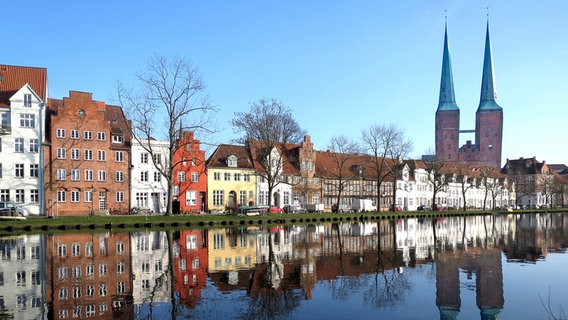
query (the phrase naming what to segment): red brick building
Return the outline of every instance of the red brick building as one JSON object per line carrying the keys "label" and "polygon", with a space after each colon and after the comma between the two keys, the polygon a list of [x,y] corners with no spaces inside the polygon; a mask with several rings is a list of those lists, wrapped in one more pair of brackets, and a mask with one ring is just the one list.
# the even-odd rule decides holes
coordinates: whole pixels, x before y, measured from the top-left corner
{"label": "red brick building", "polygon": [[182,136],[178,141],[178,146],[174,153],[174,195],[179,202],[181,211],[191,213],[199,213],[207,210],[207,179],[205,159],[205,151],[200,149],[200,141],[195,139],[193,132],[185,131]]}
{"label": "red brick building", "polygon": [[129,207],[130,151],[131,136],[129,130],[129,124],[119,106],[108,105],[103,102],[92,100],[92,93],[70,91],[69,96],[62,99],[48,99],[48,106],[45,161],[46,165],[45,178],[46,212],[48,216],[102,214],[109,211],[120,210],[127,212]]}
{"label": "red brick building", "polygon": [[[464,163],[491,166],[497,168],[501,167],[503,124],[503,110],[498,104],[495,83],[489,32],[489,23],[487,26],[480,100],[476,115],[476,126],[474,130],[460,130],[460,110],[457,105],[455,97],[451,62],[446,28],[445,33],[439,101],[436,113],[435,128],[435,150],[437,159],[446,163]],[[458,149],[461,133],[475,133],[475,144],[469,141]]]}
{"label": "red brick building", "polygon": [[179,254],[174,259],[174,291],[178,293],[180,302],[189,309],[194,309],[201,295],[201,290],[206,288],[207,278],[208,257],[207,240],[207,230],[188,230],[180,231],[180,237],[178,241],[179,249]]}

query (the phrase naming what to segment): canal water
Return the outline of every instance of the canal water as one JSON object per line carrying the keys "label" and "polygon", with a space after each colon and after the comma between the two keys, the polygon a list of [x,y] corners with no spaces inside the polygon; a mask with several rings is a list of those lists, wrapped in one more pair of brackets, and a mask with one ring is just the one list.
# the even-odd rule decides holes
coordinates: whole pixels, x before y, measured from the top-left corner
{"label": "canal water", "polygon": [[568,288],[568,214],[514,214],[364,222],[328,223],[308,225],[160,231],[147,230],[129,233],[87,233],[15,236],[0,238],[0,319],[188,319],[553,319],[566,319]]}

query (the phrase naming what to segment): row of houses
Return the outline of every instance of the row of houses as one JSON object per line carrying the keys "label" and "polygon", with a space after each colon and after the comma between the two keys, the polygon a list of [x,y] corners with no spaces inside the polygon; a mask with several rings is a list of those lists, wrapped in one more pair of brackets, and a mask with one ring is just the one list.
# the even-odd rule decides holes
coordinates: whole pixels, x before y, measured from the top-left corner
{"label": "row of houses", "polygon": [[[382,159],[387,171],[384,175],[371,166],[378,158],[361,154],[346,154],[315,150],[309,135],[300,143],[275,143],[267,155],[277,165],[269,167],[259,157],[260,141],[249,141],[244,145],[220,144],[208,158],[192,132],[180,132],[174,154],[173,188],[170,192],[161,165],[170,159],[169,142],[160,140],[136,141],[130,133],[131,124],[120,107],[93,100],[91,93],[72,91],[62,99],[48,98],[47,69],[0,65],[0,201],[14,201],[31,214],[51,216],[126,213],[135,207],[162,214],[167,211],[168,193],[173,192],[174,212],[194,213],[235,211],[242,205],[271,205],[280,208],[290,205],[303,206],[314,203],[328,211],[337,202],[350,204],[356,199],[371,199],[383,211],[395,203],[406,210],[415,210],[421,205],[437,205],[460,208],[492,208],[515,204],[538,205],[564,204],[564,193],[553,187],[552,181],[567,184],[561,174],[534,159],[510,161],[501,169],[453,165],[445,166],[425,160]],[[269,182],[268,176],[278,177]]]}

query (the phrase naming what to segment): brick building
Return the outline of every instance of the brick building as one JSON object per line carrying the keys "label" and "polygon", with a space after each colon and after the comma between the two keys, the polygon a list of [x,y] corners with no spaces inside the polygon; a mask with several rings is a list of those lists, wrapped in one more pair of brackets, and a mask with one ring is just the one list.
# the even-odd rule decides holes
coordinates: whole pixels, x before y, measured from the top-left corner
{"label": "brick building", "polygon": [[[497,168],[501,167],[503,119],[503,109],[498,105],[496,92],[488,22],[487,26],[480,100],[476,115],[476,126],[474,130],[460,130],[460,110],[456,103],[453,80],[451,61],[446,27],[445,32],[439,102],[436,113],[435,128],[435,150],[437,159],[446,163],[463,163],[481,165],[487,165]],[[459,139],[461,133],[475,133],[475,143],[468,142],[459,148]]]}
{"label": "brick building", "polygon": [[46,136],[47,143],[45,155],[46,170],[45,175],[46,214],[50,216],[65,215],[82,215],[106,213],[115,210],[128,211],[130,199],[129,185],[130,175],[130,145],[131,139],[128,122],[119,106],[108,105],[103,102],[92,100],[92,93],[70,91],[69,96],[62,99],[48,99],[47,129]]}

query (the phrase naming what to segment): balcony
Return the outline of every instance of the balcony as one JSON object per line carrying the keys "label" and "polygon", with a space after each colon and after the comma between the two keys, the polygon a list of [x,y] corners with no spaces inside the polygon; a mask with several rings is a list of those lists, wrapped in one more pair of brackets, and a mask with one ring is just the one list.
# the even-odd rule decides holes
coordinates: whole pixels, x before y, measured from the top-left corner
{"label": "balcony", "polygon": [[1,124],[0,127],[0,135],[4,135],[11,134],[11,125],[9,124]]}

